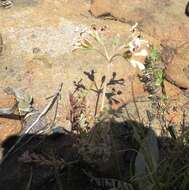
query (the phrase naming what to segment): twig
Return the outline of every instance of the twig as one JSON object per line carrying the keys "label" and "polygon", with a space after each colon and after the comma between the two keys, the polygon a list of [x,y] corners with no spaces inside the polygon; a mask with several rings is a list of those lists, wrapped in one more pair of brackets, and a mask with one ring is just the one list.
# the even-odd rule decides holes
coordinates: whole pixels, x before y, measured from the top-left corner
{"label": "twig", "polygon": [[53,97],[51,101],[44,109],[34,122],[34,123],[30,125],[23,135],[21,135],[15,143],[8,151],[4,156],[1,161],[0,164],[2,164],[9,155],[21,141],[25,136],[28,132],[29,133],[32,128],[38,123],[40,119],[48,113],[48,112],[53,106],[60,96],[60,95],[62,88],[63,84],[62,82],[58,91]]}

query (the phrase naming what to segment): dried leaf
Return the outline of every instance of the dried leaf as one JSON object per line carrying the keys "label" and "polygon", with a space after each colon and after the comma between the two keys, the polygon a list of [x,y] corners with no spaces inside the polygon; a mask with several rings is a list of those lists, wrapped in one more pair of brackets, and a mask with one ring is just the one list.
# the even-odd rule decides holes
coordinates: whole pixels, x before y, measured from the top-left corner
{"label": "dried leaf", "polygon": [[14,90],[15,94],[18,104],[18,108],[20,112],[21,115],[23,115],[27,113],[32,111],[33,110],[32,108],[32,104],[31,106],[33,98],[33,97],[27,93],[22,90]]}

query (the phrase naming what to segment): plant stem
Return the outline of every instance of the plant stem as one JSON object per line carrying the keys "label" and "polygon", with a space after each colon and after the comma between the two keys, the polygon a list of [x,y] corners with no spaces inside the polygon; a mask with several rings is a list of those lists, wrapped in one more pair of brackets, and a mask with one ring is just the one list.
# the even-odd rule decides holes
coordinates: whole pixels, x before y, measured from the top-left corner
{"label": "plant stem", "polygon": [[104,86],[102,96],[102,102],[100,111],[103,111],[105,102],[105,98],[107,89],[107,82],[109,78],[111,63],[112,62],[108,62],[107,67],[107,75],[104,82]]}

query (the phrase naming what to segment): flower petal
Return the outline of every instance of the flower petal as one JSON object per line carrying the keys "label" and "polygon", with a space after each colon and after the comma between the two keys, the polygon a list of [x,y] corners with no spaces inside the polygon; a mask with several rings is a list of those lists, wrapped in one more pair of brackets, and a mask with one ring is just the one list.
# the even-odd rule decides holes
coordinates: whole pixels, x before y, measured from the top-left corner
{"label": "flower petal", "polygon": [[141,51],[134,53],[134,56],[140,56],[144,57],[148,56],[148,53],[146,49],[142,49]]}
{"label": "flower petal", "polygon": [[138,61],[132,59],[129,61],[130,63],[133,67],[137,67],[141,70],[144,70],[145,68],[144,64]]}

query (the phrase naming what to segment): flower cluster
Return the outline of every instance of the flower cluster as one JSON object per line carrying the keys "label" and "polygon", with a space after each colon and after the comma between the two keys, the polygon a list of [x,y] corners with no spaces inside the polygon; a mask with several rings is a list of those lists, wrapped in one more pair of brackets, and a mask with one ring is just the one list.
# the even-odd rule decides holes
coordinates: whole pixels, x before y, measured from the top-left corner
{"label": "flower cluster", "polygon": [[137,23],[131,28],[130,33],[131,31],[131,39],[128,44],[128,49],[124,56],[124,57],[128,59],[129,63],[134,67],[138,67],[140,70],[144,70],[145,68],[144,64],[146,57],[150,56],[148,51],[150,46],[148,41],[142,38],[138,31],[138,23]]}
{"label": "flower cluster", "polygon": [[73,47],[72,51],[79,50],[77,49],[91,50],[95,48],[95,46],[94,42],[98,43],[99,44],[103,44],[102,35],[103,31],[107,28],[104,26],[105,27],[100,27],[98,30],[95,25],[93,25],[89,28],[86,28],[81,31],[79,35],[79,38],[75,38],[73,41]]}
{"label": "flower cluster", "polygon": [[[105,57],[106,57],[109,62],[111,62],[115,57],[120,56],[124,57],[133,67],[136,67],[140,69],[140,70],[144,70],[145,68],[144,63],[146,58],[149,54],[148,49],[149,51],[149,42],[142,38],[142,37],[138,29],[138,23],[137,23],[133,26],[132,26],[130,31],[131,33],[126,43],[120,44],[120,40],[116,39],[120,36],[119,35],[113,40],[114,50],[113,54],[111,54],[107,51],[107,47],[105,47],[105,45],[102,33],[106,30],[106,27],[100,27],[98,30],[97,27],[93,25],[89,29],[87,28],[82,31],[77,39],[74,39],[73,48],[73,50],[81,49],[88,50],[94,50],[96,51]],[[102,51],[97,47],[99,44],[102,48],[103,46]]]}

